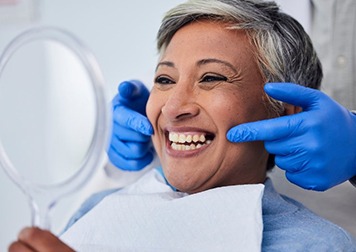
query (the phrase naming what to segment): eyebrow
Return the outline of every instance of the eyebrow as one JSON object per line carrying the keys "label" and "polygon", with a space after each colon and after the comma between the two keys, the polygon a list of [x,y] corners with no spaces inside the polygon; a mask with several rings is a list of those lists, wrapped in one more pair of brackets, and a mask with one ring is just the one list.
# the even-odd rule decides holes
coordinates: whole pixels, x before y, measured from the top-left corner
{"label": "eyebrow", "polygon": [[[237,71],[235,67],[230,63],[226,61],[221,60],[214,58],[206,58],[208,59],[203,59],[198,61],[197,64],[199,66],[207,64],[214,63],[222,64],[228,67],[235,73],[237,73]],[[169,61],[162,61],[157,64],[155,71],[160,67],[158,66],[166,66],[175,68],[175,64],[173,62]]]}
{"label": "eyebrow", "polygon": [[207,64],[214,63],[222,64],[228,67],[235,73],[237,73],[237,71],[235,67],[230,63],[226,61],[221,60],[214,58],[209,58],[207,59],[203,59],[198,61],[197,65],[203,65]]}
{"label": "eyebrow", "polygon": [[173,67],[174,69],[175,66],[173,62],[167,61],[161,61],[163,62],[159,62],[156,67],[155,71],[158,71],[156,70],[160,67],[158,66],[164,66]]}

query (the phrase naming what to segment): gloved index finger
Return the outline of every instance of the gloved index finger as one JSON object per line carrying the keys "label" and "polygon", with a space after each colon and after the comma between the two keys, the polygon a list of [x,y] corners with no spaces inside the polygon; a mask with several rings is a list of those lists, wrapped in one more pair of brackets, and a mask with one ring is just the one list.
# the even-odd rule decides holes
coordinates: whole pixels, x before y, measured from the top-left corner
{"label": "gloved index finger", "polygon": [[[276,118],[242,124],[234,127],[228,131],[227,136],[228,140],[232,142],[263,141],[272,141],[287,137],[296,134],[300,131],[304,116],[302,112],[297,114],[284,116]],[[323,93],[317,90],[291,83],[267,83],[264,88],[267,94],[273,98],[293,105],[302,107],[304,111],[318,110],[322,101],[320,101],[326,97]]]}
{"label": "gloved index finger", "polygon": [[287,137],[298,132],[298,129],[301,124],[302,120],[300,114],[296,114],[275,118],[241,124],[230,129],[227,133],[227,138],[229,141],[238,143],[238,142],[261,141],[272,141]]}
{"label": "gloved index finger", "polygon": [[119,93],[117,95],[114,99],[112,104],[114,108],[119,105],[123,105],[127,107],[144,115],[146,114],[145,110],[148,98],[149,98],[149,91],[145,85],[141,82],[137,80],[129,80],[131,81],[126,81],[121,83],[118,88],[119,89]]}
{"label": "gloved index finger", "polygon": [[119,84],[118,91],[120,95],[122,101],[135,99],[141,97],[145,97],[143,98],[147,99],[149,95],[149,91],[142,82],[141,82],[137,80],[132,80],[128,81],[125,81]]}
{"label": "gloved index finger", "polygon": [[291,83],[267,83],[264,87],[265,92],[270,96],[275,99],[293,105],[302,107],[304,111],[308,111],[313,110],[319,108],[320,100],[324,95],[323,93],[318,90]]}
{"label": "gloved index finger", "polygon": [[153,134],[153,128],[147,117],[137,112],[125,107],[121,106],[117,106],[115,109],[113,117],[114,117],[114,122],[120,125],[141,133],[149,136]]}

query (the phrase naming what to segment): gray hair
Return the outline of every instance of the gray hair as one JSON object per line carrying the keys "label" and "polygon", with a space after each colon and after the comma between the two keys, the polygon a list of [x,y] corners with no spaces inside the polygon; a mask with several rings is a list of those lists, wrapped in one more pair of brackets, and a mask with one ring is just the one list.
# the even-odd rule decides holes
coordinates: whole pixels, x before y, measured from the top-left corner
{"label": "gray hair", "polygon": [[[322,76],[322,70],[320,62],[312,45],[310,38],[299,23],[290,16],[280,11],[276,3],[272,1],[250,0],[190,0],[185,3],[179,5],[169,11],[163,19],[157,37],[157,47],[160,52],[166,48],[173,36],[179,29],[185,25],[198,20],[211,20],[226,23],[229,29],[245,30],[252,46],[256,49],[256,56],[258,65],[263,76],[266,82],[291,82],[316,89],[320,88]],[[272,110],[279,114],[283,111],[280,102],[269,100],[272,106]]]}

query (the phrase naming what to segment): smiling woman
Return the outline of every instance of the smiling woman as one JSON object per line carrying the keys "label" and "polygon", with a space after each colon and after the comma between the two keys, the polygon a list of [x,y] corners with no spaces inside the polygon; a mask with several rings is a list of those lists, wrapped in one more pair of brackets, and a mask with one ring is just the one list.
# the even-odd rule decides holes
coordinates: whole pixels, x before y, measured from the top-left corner
{"label": "smiling woman", "polygon": [[[239,145],[227,141],[226,134],[231,127],[246,122],[260,120],[268,118],[268,107],[264,99],[263,89],[264,79],[257,65],[252,47],[244,30],[228,30],[228,24],[203,20],[188,24],[177,31],[168,45],[161,53],[160,62],[157,67],[155,81],[147,106],[147,115],[153,126],[155,133],[152,139],[166,177],[171,184],[181,191],[193,193],[220,186],[234,185],[252,183],[263,183],[266,176],[266,167],[268,156],[262,142],[257,142]],[[168,137],[176,135],[177,141],[172,141]],[[205,142],[206,137],[210,142]]]}
{"label": "smiling woman", "polygon": [[[273,2],[253,0],[192,0],[169,11],[164,18],[158,34],[158,48],[160,53],[152,89],[146,109],[147,115],[154,129],[152,139],[163,168],[153,169],[135,183],[123,189],[101,193],[90,198],[73,218],[62,238],[67,243],[78,249],[103,248],[131,250],[162,251],[232,251],[241,249],[249,251],[245,238],[260,232],[262,239],[253,239],[256,251],[288,251],[354,251],[356,247],[352,237],[339,227],[317,216],[297,202],[278,194],[266,174],[271,165],[270,157],[262,142],[232,143],[226,139],[226,133],[231,127],[243,123],[292,114],[300,110],[295,106],[279,103],[268,98],[263,89],[264,83],[275,81],[290,81],[313,88],[319,88],[322,74],[320,64],[309,38],[299,23],[286,14],[281,13]],[[251,193],[258,186],[264,187],[263,198],[253,197]],[[262,213],[249,208],[251,202],[262,203]],[[263,221],[263,226],[256,225],[260,217]],[[236,191],[242,188],[248,188],[242,194]],[[241,225],[245,219],[252,220]]]}

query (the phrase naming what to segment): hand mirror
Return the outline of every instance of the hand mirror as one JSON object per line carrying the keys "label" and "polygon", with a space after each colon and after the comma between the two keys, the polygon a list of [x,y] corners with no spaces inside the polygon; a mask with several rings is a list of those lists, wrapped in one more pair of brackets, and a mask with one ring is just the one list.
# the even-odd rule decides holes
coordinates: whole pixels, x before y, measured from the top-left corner
{"label": "hand mirror", "polygon": [[26,31],[15,38],[5,49],[0,59],[0,163],[9,177],[28,197],[32,211],[32,225],[47,229],[50,228],[49,214],[60,198],[81,188],[88,180],[103,159],[108,138],[110,120],[105,88],[101,71],[94,57],[79,40],[69,33],[60,29],[54,28],[40,27]]}

